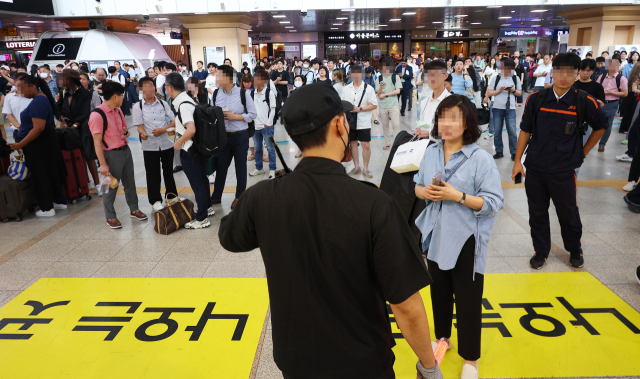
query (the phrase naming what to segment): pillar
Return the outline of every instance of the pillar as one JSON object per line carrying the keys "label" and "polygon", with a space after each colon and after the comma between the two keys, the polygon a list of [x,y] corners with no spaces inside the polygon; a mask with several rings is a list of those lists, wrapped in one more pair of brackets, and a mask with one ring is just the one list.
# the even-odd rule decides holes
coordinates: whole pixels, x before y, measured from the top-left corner
{"label": "pillar", "polygon": [[250,48],[248,35],[248,31],[251,27],[250,23],[258,20],[242,14],[225,14],[221,15],[203,15],[181,16],[185,21],[184,27],[189,29],[189,36],[190,40],[192,65],[194,66],[197,61],[204,61],[204,46],[225,46],[225,50],[226,58],[230,58],[234,68],[239,71],[242,66],[241,55],[249,53]]}
{"label": "pillar", "polygon": [[608,50],[610,45],[640,45],[640,7],[638,6],[600,6],[602,7],[591,8],[568,12],[559,13],[560,16],[567,18],[566,24],[570,25],[569,41],[568,46],[592,46],[594,56],[599,56],[602,51]]}

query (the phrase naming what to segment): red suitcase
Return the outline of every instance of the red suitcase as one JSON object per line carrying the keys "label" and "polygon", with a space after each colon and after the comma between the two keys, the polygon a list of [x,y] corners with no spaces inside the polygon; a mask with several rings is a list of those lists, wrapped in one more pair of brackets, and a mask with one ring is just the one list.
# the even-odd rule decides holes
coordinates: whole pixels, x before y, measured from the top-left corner
{"label": "red suitcase", "polygon": [[3,175],[8,173],[8,169],[10,165],[10,155],[6,155],[8,156],[4,156],[0,157],[0,175]]}
{"label": "red suitcase", "polygon": [[67,171],[67,176],[64,188],[64,195],[66,199],[71,200],[71,204],[76,204],[78,199],[86,196],[87,201],[91,199],[88,186],[88,179],[80,149],[75,149],[71,150],[61,150],[64,159]]}

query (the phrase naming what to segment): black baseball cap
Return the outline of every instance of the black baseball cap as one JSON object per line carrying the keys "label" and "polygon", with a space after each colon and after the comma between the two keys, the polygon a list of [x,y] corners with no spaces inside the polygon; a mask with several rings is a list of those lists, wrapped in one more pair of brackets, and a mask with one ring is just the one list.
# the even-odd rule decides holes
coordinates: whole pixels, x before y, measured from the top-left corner
{"label": "black baseball cap", "polygon": [[344,111],[348,112],[354,109],[353,105],[346,101],[342,101],[334,87],[319,83],[303,86],[294,91],[288,98],[283,108],[283,119],[285,128],[290,136],[296,136],[310,132],[325,125],[337,115],[339,115]]}

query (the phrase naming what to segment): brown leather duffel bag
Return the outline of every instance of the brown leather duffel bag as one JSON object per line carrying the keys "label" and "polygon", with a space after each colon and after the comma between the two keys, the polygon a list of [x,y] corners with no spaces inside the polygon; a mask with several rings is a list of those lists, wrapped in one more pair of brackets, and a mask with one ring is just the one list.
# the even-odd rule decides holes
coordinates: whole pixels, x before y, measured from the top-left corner
{"label": "brown leather duffel bag", "polygon": [[[192,201],[188,200],[181,201],[177,195],[171,194],[177,197],[170,200],[166,198],[167,206],[159,211],[155,212],[154,217],[156,221],[154,229],[157,233],[167,235],[177,230],[182,227],[187,223],[195,219],[196,215],[194,211],[194,205]],[[170,193],[165,195],[166,196],[172,193]]]}

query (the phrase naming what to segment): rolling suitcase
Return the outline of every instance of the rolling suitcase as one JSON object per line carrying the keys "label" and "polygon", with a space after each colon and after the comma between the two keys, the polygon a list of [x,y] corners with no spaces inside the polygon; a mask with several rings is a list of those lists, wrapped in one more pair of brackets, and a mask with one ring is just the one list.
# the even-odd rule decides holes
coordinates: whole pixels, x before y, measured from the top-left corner
{"label": "rolling suitcase", "polygon": [[10,160],[10,155],[8,155],[0,157],[0,175],[4,175],[8,173],[8,169],[10,165],[11,161]]}
{"label": "rolling suitcase", "polygon": [[88,179],[80,149],[75,149],[71,150],[61,150],[64,160],[67,172],[67,177],[64,186],[64,195],[66,199],[71,200],[71,204],[76,204],[78,199],[86,196],[87,201],[91,199],[88,186]]}
{"label": "rolling suitcase", "polygon": [[30,180],[14,180],[7,175],[0,176],[0,219],[5,222],[8,222],[10,218],[15,218],[16,221],[22,221],[22,215],[26,210],[33,211],[34,203],[34,197],[31,186]]}

